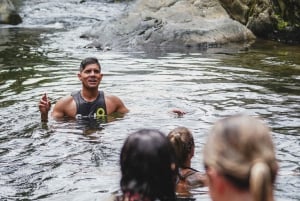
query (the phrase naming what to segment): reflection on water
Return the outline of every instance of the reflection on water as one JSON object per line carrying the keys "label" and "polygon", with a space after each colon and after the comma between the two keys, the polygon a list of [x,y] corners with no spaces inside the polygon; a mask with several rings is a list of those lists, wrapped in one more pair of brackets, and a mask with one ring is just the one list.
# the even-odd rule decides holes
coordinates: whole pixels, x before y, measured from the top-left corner
{"label": "reflection on water", "polygon": [[[231,47],[212,49],[201,52],[166,52],[162,50],[153,52],[102,52],[92,49],[82,49],[89,42],[79,38],[80,34],[97,20],[110,17],[111,12],[122,12],[124,4],[109,4],[99,1],[88,1],[83,5],[71,0],[65,2],[40,0],[37,4],[32,1],[23,1],[20,13],[27,16],[22,25],[15,27],[0,27],[0,178],[0,200],[40,199],[45,200],[101,200],[119,187],[119,152],[123,142],[129,133],[143,127],[156,128],[166,133],[178,126],[185,126],[191,129],[195,135],[196,152],[192,162],[196,169],[203,171],[201,151],[209,128],[218,119],[234,113],[244,113],[263,117],[272,129],[280,167],[279,175],[276,185],[276,200],[296,201],[300,199],[298,192],[300,185],[299,173],[300,165],[299,131],[300,113],[300,46],[288,46],[272,42],[260,41],[247,48],[243,47],[239,50]],[[43,92],[47,92],[53,104],[61,97],[79,89],[81,85],[76,76],[80,60],[88,56],[97,56],[100,60],[105,74],[100,88],[107,93],[120,96],[131,112],[124,116],[112,116],[107,122],[51,121],[46,124],[41,124],[37,104]],[[191,200],[209,200],[206,188],[200,188],[192,192]],[[168,112],[174,107],[185,109],[187,113],[182,118]],[[85,10],[79,15],[67,14],[80,9]],[[66,12],[54,15],[57,10]]]}

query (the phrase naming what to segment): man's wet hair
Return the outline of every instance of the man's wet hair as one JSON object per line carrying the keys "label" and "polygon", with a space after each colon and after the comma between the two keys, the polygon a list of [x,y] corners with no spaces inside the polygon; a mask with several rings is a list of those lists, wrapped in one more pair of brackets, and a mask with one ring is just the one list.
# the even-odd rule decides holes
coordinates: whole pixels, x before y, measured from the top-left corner
{"label": "man's wet hair", "polygon": [[84,59],[83,59],[80,65],[80,72],[84,70],[87,65],[93,64],[97,64],[99,66],[100,72],[101,70],[101,66],[97,58],[93,57],[88,57]]}

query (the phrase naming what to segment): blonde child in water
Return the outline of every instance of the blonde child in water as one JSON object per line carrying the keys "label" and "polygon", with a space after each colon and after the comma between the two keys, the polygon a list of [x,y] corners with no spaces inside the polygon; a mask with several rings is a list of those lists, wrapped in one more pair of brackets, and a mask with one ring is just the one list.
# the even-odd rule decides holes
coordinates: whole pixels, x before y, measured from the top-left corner
{"label": "blonde child in water", "polygon": [[194,139],[192,134],[190,130],[185,127],[177,127],[170,132],[167,136],[171,143],[174,149],[176,157],[177,164],[179,168],[178,173],[178,181],[176,187],[176,193],[180,196],[187,196],[190,194],[189,190],[193,188],[206,186],[205,175],[201,173],[197,170],[191,167],[191,160],[194,155],[195,149]]}

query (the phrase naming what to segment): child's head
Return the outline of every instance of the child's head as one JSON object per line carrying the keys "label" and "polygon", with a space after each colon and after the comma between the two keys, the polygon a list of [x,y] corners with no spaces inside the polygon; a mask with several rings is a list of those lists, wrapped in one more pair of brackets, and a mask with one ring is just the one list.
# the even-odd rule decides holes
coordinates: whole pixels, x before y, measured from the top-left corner
{"label": "child's head", "polygon": [[189,160],[193,157],[194,153],[194,139],[192,134],[190,130],[185,127],[178,127],[174,129],[173,129],[167,136],[171,143],[174,149],[179,167],[184,167],[187,161],[188,160]]}

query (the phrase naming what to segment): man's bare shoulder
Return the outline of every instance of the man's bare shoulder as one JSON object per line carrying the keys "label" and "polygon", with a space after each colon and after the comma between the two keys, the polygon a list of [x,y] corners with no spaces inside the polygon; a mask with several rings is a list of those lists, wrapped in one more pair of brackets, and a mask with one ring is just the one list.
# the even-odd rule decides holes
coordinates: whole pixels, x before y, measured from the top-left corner
{"label": "man's bare shoulder", "polygon": [[69,117],[74,118],[76,114],[76,104],[72,96],[71,95],[67,95],[67,96],[61,98],[57,101],[55,105],[52,113],[52,117],[58,118],[67,117],[65,116]]}
{"label": "man's bare shoulder", "polygon": [[68,96],[65,96],[59,99],[56,103],[56,105],[59,104],[59,105],[63,105],[68,104],[74,100],[74,98],[70,95],[66,95]]}
{"label": "man's bare shoulder", "polygon": [[122,102],[120,98],[119,97],[114,95],[108,94],[109,95],[105,95],[105,99],[106,101],[117,102]]}
{"label": "man's bare shoulder", "polygon": [[123,102],[120,98],[114,95],[105,95],[105,100],[107,109],[107,113],[110,114],[114,112],[127,113],[129,111]]}

